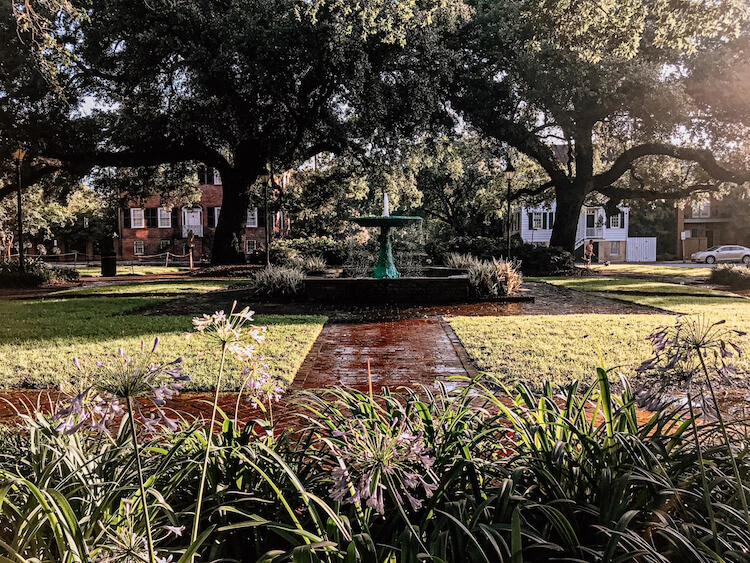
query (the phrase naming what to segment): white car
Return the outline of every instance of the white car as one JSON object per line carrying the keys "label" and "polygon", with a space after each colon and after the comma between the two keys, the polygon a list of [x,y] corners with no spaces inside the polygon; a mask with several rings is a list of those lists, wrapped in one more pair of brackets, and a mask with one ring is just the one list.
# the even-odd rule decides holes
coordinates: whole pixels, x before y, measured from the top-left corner
{"label": "white car", "polygon": [[696,252],[691,255],[691,261],[696,262],[703,262],[710,264],[721,262],[740,262],[750,265],[750,248],[737,245],[724,245],[720,246],[715,246],[703,251]]}

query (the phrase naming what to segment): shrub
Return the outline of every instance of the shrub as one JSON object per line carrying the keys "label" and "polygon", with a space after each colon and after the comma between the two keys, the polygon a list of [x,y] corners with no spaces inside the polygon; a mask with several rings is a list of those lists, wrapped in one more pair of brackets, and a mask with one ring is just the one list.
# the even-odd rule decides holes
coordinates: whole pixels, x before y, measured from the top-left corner
{"label": "shrub", "polygon": [[469,253],[460,253],[452,252],[445,255],[443,262],[446,267],[454,269],[461,269],[468,270],[473,265],[480,261]]}
{"label": "shrub", "polygon": [[80,278],[79,272],[71,268],[55,267],[49,266],[41,260],[25,258],[24,261],[24,270],[23,275],[19,270],[19,265],[18,261],[12,260],[4,260],[0,261],[0,287],[38,287],[44,284],[71,282],[78,281]]}
{"label": "shrub", "polygon": [[728,286],[734,289],[750,289],[750,268],[742,266],[727,264],[722,265],[714,266],[708,279],[709,283]]}
{"label": "shrub", "polygon": [[558,247],[535,246],[530,244],[523,244],[513,249],[513,258],[520,261],[520,269],[527,275],[556,275],[569,273],[575,269],[575,263],[574,256],[570,253]]}
{"label": "shrub", "polygon": [[510,296],[517,294],[522,282],[522,277],[519,271],[517,262],[511,262],[493,259],[491,262],[476,260],[469,266],[468,271],[469,282],[476,295],[480,298],[496,298]]}
{"label": "shrub", "polygon": [[303,259],[302,265],[302,269],[307,273],[312,272],[322,272],[327,269],[327,265],[326,260],[321,256],[318,255],[314,256],[310,256]]}
{"label": "shrub", "polygon": [[272,263],[280,265],[287,264],[293,256],[298,255],[304,258],[316,256],[320,256],[329,264],[335,266],[343,265],[347,259],[349,251],[347,242],[337,240],[329,236],[322,237],[310,237],[291,239],[281,239],[273,241],[270,247],[270,251]]}
{"label": "shrub", "polygon": [[271,265],[259,271],[254,274],[255,289],[258,294],[271,297],[287,297],[296,295],[302,289],[303,274],[302,270],[297,268]]}

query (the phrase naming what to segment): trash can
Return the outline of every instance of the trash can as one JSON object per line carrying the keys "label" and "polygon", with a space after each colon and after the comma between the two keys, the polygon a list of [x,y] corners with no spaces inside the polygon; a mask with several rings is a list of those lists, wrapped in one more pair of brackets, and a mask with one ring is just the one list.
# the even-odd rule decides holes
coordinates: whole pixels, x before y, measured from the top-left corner
{"label": "trash can", "polygon": [[103,277],[112,277],[116,276],[117,264],[117,255],[103,255],[101,258],[101,273]]}

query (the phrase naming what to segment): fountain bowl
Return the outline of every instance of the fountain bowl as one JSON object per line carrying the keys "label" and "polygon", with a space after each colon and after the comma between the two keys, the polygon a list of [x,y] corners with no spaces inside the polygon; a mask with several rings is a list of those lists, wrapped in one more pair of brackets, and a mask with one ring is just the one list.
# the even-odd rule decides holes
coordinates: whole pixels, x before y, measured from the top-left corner
{"label": "fountain bowl", "polygon": [[392,216],[371,216],[353,217],[349,219],[363,227],[399,227],[414,224],[422,223],[422,218],[413,216]]}

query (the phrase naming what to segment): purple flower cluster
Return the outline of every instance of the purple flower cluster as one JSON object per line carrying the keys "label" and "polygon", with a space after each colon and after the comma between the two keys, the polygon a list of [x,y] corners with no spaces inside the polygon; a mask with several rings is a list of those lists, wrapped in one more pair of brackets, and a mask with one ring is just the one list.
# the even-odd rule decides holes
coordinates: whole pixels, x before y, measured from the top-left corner
{"label": "purple flower cluster", "polygon": [[134,399],[144,399],[151,402],[156,409],[147,416],[140,413],[146,428],[154,432],[163,427],[173,431],[177,430],[177,424],[166,415],[163,409],[167,402],[181,391],[189,377],[182,374],[182,356],[167,364],[153,362],[154,354],[160,341],[157,336],[150,352],[146,352],[142,341],[140,354],[135,358],[127,356],[120,347],[113,362],[104,363],[99,361],[95,363],[97,369],[91,374],[85,373],[78,358],[72,360],[86,386],[84,390],[74,395],[56,411],[53,417],[58,431],[70,434],[82,428],[90,428],[100,433],[108,433],[108,426],[121,417],[125,411],[123,400],[141,408],[141,403]]}
{"label": "purple flower cluster", "polygon": [[[257,399],[258,401],[277,402],[279,401],[285,390],[269,372],[267,364],[260,364],[253,362],[248,366],[244,367],[241,372],[242,379],[244,382],[243,390],[248,394],[250,399]],[[257,359],[262,361],[262,357]]]}
{"label": "purple flower cluster", "polygon": [[421,490],[425,498],[430,498],[437,487],[432,470],[434,459],[430,454],[430,450],[424,443],[423,435],[414,433],[401,424],[395,427],[384,428],[378,423],[368,427],[361,421],[352,421],[346,431],[335,431],[327,442],[331,447],[339,465],[332,470],[332,498],[338,502],[357,504],[362,502],[379,514],[385,514],[385,493],[390,493],[397,504],[404,504],[405,499],[413,511],[420,510],[423,501],[418,497]]}
{"label": "purple flower cluster", "polygon": [[712,322],[703,317],[685,317],[679,316],[673,325],[660,327],[646,338],[652,344],[653,355],[638,366],[635,370],[640,379],[640,383],[636,393],[641,405],[654,410],[664,403],[664,398],[674,398],[675,391],[688,392],[694,390],[699,391],[715,377],[726,387],[735,383],[732,377],[737,375],[737,368],[731,361],[735,356],[742,357],[742,348],[729,339],[739,336],[745,336],[745,332],[725,328],[725,320]]}

